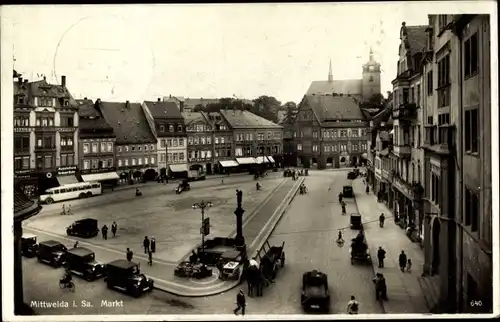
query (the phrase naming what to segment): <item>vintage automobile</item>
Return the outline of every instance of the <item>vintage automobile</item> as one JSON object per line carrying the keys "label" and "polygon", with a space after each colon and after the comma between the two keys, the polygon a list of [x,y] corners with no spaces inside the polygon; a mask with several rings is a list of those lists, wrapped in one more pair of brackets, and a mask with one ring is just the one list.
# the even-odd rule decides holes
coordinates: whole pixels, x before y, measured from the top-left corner
{"label": "vintage automobile", "polygon": [[328,285],[328,279],[326,274],[316,270],[312,270],[303,274],[302,280],[302,284],[301,303],[305,311],[312,310],[316,310],[323,311],[328,313],[330,309],[330,297]]}
{"label": "vintage automobile", "polygon": [[38,248],[37,240],[37,236],[32,234],[23,234],[21,240],[21,254],[26,257],[32,257],[36,256],[36,252]]}
{"label": "vintage automobile", "polygon": [[78,247],[67,250],[66,262],[65,267],[69,269],[71,273],[80,276],[88,281],[93,281],[101,277],[105,276],[106,271],[105,269],[105,265],[95,260],[95,253],[87,248]]}
{"label": "vintage automobile", "polygon": [[350,171],[349,173],[348,171],[347,178],[348,179],[353,180],[357,178],[358,175],[357,175],[355,171]]}
{"label": "vintage automobile", "polygon": [[370,257],[368,246],[365,239],[363,234],[358,234],[357,238],[352,239],[351,245],[349,250],[350,256],[351,264],[354,264],[356,262],[361,262],[366,264],[371,263],[371,255]]}
{"label": "vintage automobile", "polygon": [[179,194],[184,191],[189,191],[190,189],[190,185],[187,179],[183,179],[175,189],[175,191],[178,195]]}
{"label": "vintage automobile", "polygon": [[223,264],[222,270],[219,277],[224,280],[236,280],[240,279],[243,272],[243,259],[242,252],[237,250],[228,250],[221,255],[220,259]]}
{"label": "vintage automobile", "polygon": [[67,247],[61,243],[57,241],[51,240],[43,241],[38,244],[37,254],[37,258],[39,262],[44,262],[55,267],[58,267],[64,265],[66,260],[66,255]]}
{"label": "vintage automobile", "polygon": [[350,228],[352,229],[359,230],[363,230],[362,217],[360,214],[356,213],[351,213],[350,216]]}
{"label": "vintage automobile", "polygon": [[75,221],[74,223],[67,227],[66,232],[68,236],[76,236],[80,237],[89,238],[97,236],[99,233],[98,221],[96,219],[88,218]]}
{"label": "vintage automobile", "polygon": [[106,275],[105,279],[108,288],[112,289],[113,288],[123,291],[135,297],[138,297],[147,291],[152,291],[154,286],[154,281],[143,274],[140,273],[140,265],[130,261],[121,259],[108,263],[106,266]]}
{"label": "vintage automobile", "polygon": [[346,185],[342,187],[344,188],[343,189],[342,193],[344,198],[352,198],[354,197],[354,193],[353,188],[351,185]]}

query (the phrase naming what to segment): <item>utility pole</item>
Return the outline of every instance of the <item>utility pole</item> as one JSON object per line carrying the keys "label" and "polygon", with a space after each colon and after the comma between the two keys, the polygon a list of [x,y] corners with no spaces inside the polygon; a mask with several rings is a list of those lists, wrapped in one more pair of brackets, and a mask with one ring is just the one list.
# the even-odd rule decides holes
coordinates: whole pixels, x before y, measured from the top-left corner
{"label": "utility pole", "polygon": [[205,251],[204,250],[205,235],[208,235],[210,232],[210,227],[209,218],[204,217],[206,208],[212,207],[212,203],[210,202],[206,202],[203,200],[199,203],[194,203],[192,207],[194,209],[201,209],[202,220],[202,224],[200,229],[200,233],[202,236],[202,256],[199,256],[201,261],[203,262],[204,256]]}

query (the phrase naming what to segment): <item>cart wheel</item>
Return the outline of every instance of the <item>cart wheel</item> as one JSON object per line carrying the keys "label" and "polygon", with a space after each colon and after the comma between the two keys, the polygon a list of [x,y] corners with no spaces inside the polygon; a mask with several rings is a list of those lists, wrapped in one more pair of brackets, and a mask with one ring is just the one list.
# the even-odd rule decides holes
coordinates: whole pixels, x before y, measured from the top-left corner
{"label": "cart wheel", "polygon": [[281,268],[283,268],[285,264],[285,253],[283,252],[281,260]]}

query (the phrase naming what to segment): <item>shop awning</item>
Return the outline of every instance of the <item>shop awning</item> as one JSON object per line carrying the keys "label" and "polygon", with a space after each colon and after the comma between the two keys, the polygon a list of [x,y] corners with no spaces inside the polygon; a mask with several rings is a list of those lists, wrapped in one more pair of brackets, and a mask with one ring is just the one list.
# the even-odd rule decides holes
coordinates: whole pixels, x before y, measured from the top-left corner
{"label": "shop awning", "polygon": [[367,159],[368,157],[367,153],[363,153],[361,156],[362,158]]}
{"label": "shop awning", "polygon": [[252,157],[248,157],[246,158],[236,158],[236,162],[237,161],[239,165],[244,165],[255,164],[258,162]]}
{"label": "shop awning", "polygon": [[256,162],[259,164],[265,163],[269,163],[269,160],[264,156],[259,156],[255,158]]}
{"label": "shop awning", "polygon": [[80,181],[75,177],[77,176],[72,175],[69,175],[65,176],[57,176],[57,179],[59,183],[60,186],[70,184],[77,183]]}
{"label": "shop awning", "polygon": [[103,173],[97,173],[82,175],[82,179],[86,182],[97,181],[116,180],[120,178],[118,174],[115,172],[107,172]]}
{"label": "shop awning", "polygon": [[268,162],[275,163],[275,161],[273,157],[271,156],[267,156],[267,159],[270,161]]}
{"label": "shop awning", "polygon": [[219,161],[219,163],[220,163],[222,167],[234,167],[238,166],[238,163],[236,161],[232,160],[227,160],[223,161]]}
{"label": "shop awning", "polygon": [[171,172],[187,172],[188,170],[188,168],[186,164],[172,164],[174,165],[169,165],[169,168]]}

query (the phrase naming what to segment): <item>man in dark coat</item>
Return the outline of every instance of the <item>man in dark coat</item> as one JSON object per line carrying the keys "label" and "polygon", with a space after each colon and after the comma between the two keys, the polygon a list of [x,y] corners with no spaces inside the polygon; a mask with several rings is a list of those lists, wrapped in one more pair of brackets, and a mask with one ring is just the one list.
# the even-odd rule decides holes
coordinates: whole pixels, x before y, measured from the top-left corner
{"label": "man in dark coat", "polygon": [[117,229],[117,225],[115,221],[113,221],[111,228],[112,234],[114,238],[116,235]]}
{"label": "man in dark coat", "polygon": [[404,270],[407,264],[407,257],[403,250],[402,250],[400,255],[399,256],[399,265],[402,272],[404,272]]}
{"label": "man in dark coat", "polygon": [[101,230],[102,230],[102,235],[105,240],[107,240],[107,236],[108,228],[106,225],[104,225]]}
{"label": "man in dark coat", "polygon": [[146,255],[149,251],[150,241],[146,235],[143,242],[144,251]]}
{"label": "man in dark coat", "polygon": [[236,298],[236,302],[237,306],[233,311],[236,316],[238,312],[241,308],[242,314],[243,315],[245,315],[246,299],[244,294],[241,288]]}
{"label": "man in dark coat", "polygon": [[156,249],[156,241],[154,237],[151,237],[150,243],[150,247],[152,252],[155,253]]}
{"label": "man in dark coat", "polygon": [[379,268],[383,268],[384,266],[384,262],[386,251],[380,246],[377,252],[377,256],[379,265],[378,266]]}
{"label": "man in dark coat", "polygon": [[126,255],[126,257],[127,261],[131,262],[133,257],[133,252],[129,249],[131,248],[127,248]]}

